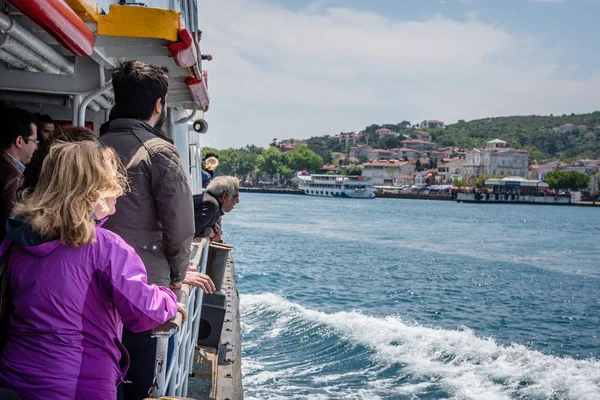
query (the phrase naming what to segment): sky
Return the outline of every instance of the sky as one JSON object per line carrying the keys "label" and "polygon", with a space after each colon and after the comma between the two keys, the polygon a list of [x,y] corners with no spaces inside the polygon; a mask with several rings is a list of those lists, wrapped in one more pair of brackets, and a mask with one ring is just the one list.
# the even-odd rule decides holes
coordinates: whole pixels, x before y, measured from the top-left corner
{"label": "sky", "polygon": [[200,26],[203,32],[201,44],[202,53],[214,56],[213,61],[202,63],[207,72],[211,105],[205,117],[209,125],[208,133],[202,137],[203,145],[217,148],[240,147],[250,144],[265,146],[274,139],[305,138],[361,130],[372,124],[396,123],[407,120],[414,124],[426,119],[437,119],[447,123],[495,116],[585,113],[600,109],[600,24],[596,21],[600,11],[600,0],[208,0],[199,0]]}

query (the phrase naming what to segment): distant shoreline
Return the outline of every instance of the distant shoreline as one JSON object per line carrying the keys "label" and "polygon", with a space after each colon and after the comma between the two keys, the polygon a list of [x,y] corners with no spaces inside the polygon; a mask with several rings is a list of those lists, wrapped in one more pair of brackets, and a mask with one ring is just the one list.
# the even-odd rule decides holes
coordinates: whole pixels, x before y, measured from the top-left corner
{"label": "distant shoreline", "polygon": [[[457,201],[451,197],[453,196],[445,195],[436,195],[414,194],[400,193],[396,194],[392,193],[383,193],[377,194],[376,192],[375,197],[378,198],[388,198],[405,199],[426,200],[451,201]],[[301,189],[279,188],[269,188],[247,187],[240,187],[239,192],[252,193],[275,194],[304,195],[304,193]],[[563,205],[566,206],[595,207],[600,207],[600,201],[594,205],[592,202],[573,202]],[[532,204],[534,203],[504,202],[498,202],[495,204]],[[546,204],[533,204],[536,205],[548,205]],[[471,202],[468,204],[476,204],[475,202]]]}

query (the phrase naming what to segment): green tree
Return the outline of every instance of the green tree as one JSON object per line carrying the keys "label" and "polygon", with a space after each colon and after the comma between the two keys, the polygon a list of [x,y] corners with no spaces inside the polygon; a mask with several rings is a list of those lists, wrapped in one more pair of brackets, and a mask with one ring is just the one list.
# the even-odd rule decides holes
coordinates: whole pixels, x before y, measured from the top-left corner
{"label": "green tree", "polygon": [[481,175],[477,177],[474,182],[474,186],[477,188],[482,189],[486,186],[485,184],[485,180],[489,179],[494,178],[493,176],[489,175]]}
{"label": "green tree", "polygon": [[305,146],[297,146],[292,150],[284,154],[283,159],[284,164],[293,171],[298,171],[303,170],[314,171],[323,166],[324,164],[323,158]]}
{"label": "green tree", "polygon": [[291,169],[284,165],[281,165],[278,171],[278,172],[283,178],[287,179],[292,178],[294,174],[294,170]]}
{"label": "green tree", "polygon": [[460,177],[460,180],[458,177],[453,179],[452,185],[454,186],[463,188],[467,186],[467,181],[464,176],[462,177]]}
{"label": "green tree", "polygon": [[262,151],[262,152],[257,158],[256,163],[256,167],[259,172],[264,174],[273,179],[276,174],[280,172],[282,165],[283,167],[282,156],[281,151],[276,147],[270,146]]}
{"label": "green tree", "polygon": [[352,166],[345,169],[341,172],[341,174],[351,176],[362,176],[363,168],[360,166]]}
{"label": "green tree", "polygon": [[590,179],[589,175],[575,171],[570,171],[554,170],[545,175],[544,180],[549,185],[550,189],[555,189],[556,196],[560,190],[578,191],[588,187]]}
{"label": "green tree", "polygon": [[423,169],[422,165],[419,158],[418,160],[417,158],[415,165],[415,170],[418,171],[422,171]]}
{"label": "green tree", "polygon": [[553,189],[557,197],[560,189],[565,189],[565,179],[564,172],[559,170],[555,170],[548,173],[544,176],[544,182],[548,184],[550,189]]}
{"label": "green tree", "polygon": [[572,191],[579,191],[583,189],[588,188],[590,182],[590,178],[587,174],[576,171],[566,171],[567,177],[567,188]]}
{"label": "green tree", "polygon": [[392,180],[392,184],[393,184],[394,178],[396,174],[397,170],[395,167],[387,167],[386,166],[385,171],[388,177]]}

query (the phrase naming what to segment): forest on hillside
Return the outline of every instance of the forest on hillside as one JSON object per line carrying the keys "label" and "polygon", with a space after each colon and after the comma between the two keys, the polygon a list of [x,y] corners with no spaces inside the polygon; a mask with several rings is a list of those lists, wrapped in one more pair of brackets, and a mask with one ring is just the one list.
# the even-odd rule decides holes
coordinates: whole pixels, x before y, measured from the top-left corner
{"label": "forest on hillside", "polygon": [[[587,114],[574,114],[558,116],[518,116],[487,118],[469,121],[461,120],[442,129],[432,129],[428,130],[438,148],[452,146],[462,148],[468,151],[473,148],[485,146],[487,141],[498,138],[507,142],[510,147],[529,150],[531,162],[540,164],[554,160],[570,161],[583,158],[590,159],[600,159],[600,111]],[[273,139],[269,147],[264,148],[253,145],[238,149],[231,148],[222,150],[205,148],[204,151],[217,151],[220,155],[220,174],[235,174],[244,176],[253,171],[259,171],[268,176],[273,176],[276,172],[286,177],[296,170],[303,169],[314,171],[319,166],[332,161],[331,152],[348,152],[338,142],[329,135],[311,137],[305,140],[307,147],[298,148],[286,153],[280,151],[277,146],[277,139]],[[386,149],[402,147],[401,141],[409,137],[417,138],[416,125],[405,120],[396,124],[373,124],[366,127],[362,132],[367,135],[370,147]],[[578,129],[568,133],[556,132],[552,129],[564,124],[585,125],[585,129]],[[375,131],[380,128],[387,128],[401,135],[380,137]]]}
{"label": "forest on hillside", "polygon": [[[498,138],[507,142],[510,147],[527,150],[531,153],[531,160],[540,163],[552,160],[569,161],[582,158],[595,159],[600,157],[600,111],[587,114],[574,114],[558,116],[516,116],[487,118],[469,121],[461,120],[454,124],[447,125],[444,129],[431,129],[427,131],[432,134],[432,140],[440,147],[454,146],[468,150],[477,147],[483,147],[487,141]],[[405,120],[396,124],[373,124],[365,128],[363,132],[369,137],[369,145],[373,148],[389,149],[401,146],[400,142],[407,137],[415,137],[416,126]],[[328,136],[317,136],[307,139],[308,147],[327,161],[330,151],[344,151],[339,144]],[[578,130],[568,133],[555,132],[551,129],[563,124],[585,125],[586,129],[582,131]],[[380,137],[374,132],[380,128],[387,128],[403,135],[395,137]]]}

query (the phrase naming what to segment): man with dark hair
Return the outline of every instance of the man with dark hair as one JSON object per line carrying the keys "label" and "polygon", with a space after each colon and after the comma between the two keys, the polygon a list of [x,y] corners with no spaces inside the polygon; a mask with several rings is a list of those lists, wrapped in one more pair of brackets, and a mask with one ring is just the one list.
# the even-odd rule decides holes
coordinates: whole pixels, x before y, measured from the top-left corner
{"label": "man with dark hair", "polygon": [[54,133],[55,125],[53,119],[49,115],[45,114],[37,116],[36,114],[37,120],[38,138],[41,143],[46,143],[50,141]]}
{"label": "man with dark hair", "polygon": [[30,162],[26,167],[24,174],[23,188],[34,188],[37,184],[38,179],[41,171],[43,161],[47,154],[54,135],[55,125],[53,120],[49,115],[45,114],[44,115],[36,113],[35,114],[39,145]]}
{"label": "man with dark hair", "polygon": [[[166,117],[166,99],[168,87],[168,70],[136,61],[122,63],[113,73],[113,84],[115,105],[110,114],[114,117],[100,141],[116,150],[127,169],[131,191],[120,199],[116,212],[103,226],[116,233],[134,248],[145,264],[149,283],[179,289],[183,282],[200,286],[207,292],[214,290],[214,285],[207,276],[196,272],[194,277],[188,270],[191,243],[194,233],[193,204],[191,190],[178,153],[171,140],[163,135],[160,129]],[[124,328],[123,343],[130,354],[130,366],[125,380],[133,383],[123,385],[124,398],[135,400],[146,398],[153,382],[156,346],[156,339],[151,338],[151,331],[133,333]]]}
{"label": "man with dark hair", "polygon": [[0,121],[2,121],[2,135],[0,135],[0,242],[5,236],[5,221],[9,216],[17,197],[17,193],[22,184],[25,165],[29,163],[38,145],[37,128],[33,114],[19,108],[6,106],[0,103]]}

